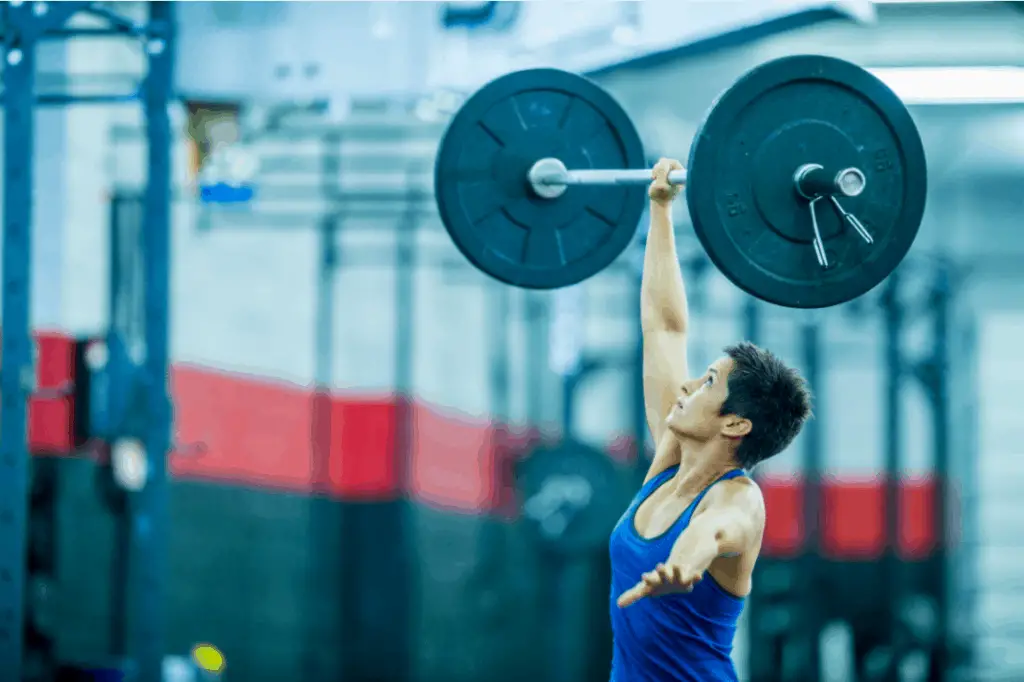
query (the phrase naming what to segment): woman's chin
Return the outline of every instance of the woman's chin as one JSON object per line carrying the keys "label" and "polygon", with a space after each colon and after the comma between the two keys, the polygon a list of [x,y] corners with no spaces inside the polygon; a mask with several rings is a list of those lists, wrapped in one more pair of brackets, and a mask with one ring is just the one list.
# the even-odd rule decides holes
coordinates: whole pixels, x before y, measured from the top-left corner
{"label": "woman's chin", "polygon": [[684,426],[677,421],[670,418],[666,422],[666,424],[668,431],[678,438],[686,437],[686,432]]}

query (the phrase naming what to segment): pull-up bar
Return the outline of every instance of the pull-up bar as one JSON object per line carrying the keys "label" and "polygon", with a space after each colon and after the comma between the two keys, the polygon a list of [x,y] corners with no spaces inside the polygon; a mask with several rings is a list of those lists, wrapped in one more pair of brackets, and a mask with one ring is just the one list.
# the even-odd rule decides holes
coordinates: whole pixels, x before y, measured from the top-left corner
{"label": "pull-up bar", "polygon": [[[54,93],[35,95],[34,102],[36,106],[54,106],[58,107],[74,105],[93,105],[138,103],[142,97],[141,89],[140,92],[120,94],[91,94],[75,95],[64,93]],[[5,94],[0,94],[0,106],[5,106],[6,100]]]}

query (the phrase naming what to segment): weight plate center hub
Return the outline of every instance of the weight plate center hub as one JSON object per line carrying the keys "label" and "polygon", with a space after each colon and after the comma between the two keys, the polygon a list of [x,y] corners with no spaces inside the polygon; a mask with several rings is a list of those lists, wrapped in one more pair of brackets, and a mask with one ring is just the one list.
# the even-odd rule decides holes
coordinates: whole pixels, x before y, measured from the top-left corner
{"label": "weight plate center hub", "polygon": [[[792,242],[809,244],[815,235],[807,227],[807,209],[809,197],[801,196],[796,181],[799,170],[809,164],[815,164],[831,175],[859,163],[859,156],[855,144],[840,130],[828,123],[817,121],[801,121],[775,131],[759,143],[757,149],[752,150],[752,163],[754,167],[752,192],[755,206],[764,222],[773,232]],[[826,242],[839,236],[843,225],[837,220],[827,218],[820,221],[822,239]],[[827,159],[832,168],[825,167],[820,161]]]}

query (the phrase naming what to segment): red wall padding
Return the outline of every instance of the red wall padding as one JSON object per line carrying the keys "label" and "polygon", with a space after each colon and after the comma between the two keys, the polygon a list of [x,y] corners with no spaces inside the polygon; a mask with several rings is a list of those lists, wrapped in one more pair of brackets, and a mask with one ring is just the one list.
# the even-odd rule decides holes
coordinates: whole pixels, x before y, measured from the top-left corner
{"label": "red wall padding", "polygon": [[[426,504],[472,513],[515,514],[511,487],[512,464],[536,435],[510,433],[507,428],[418,403],[400,403],[392,396],[372,397],[329,394],[282,383],[183,365],[173,368],[172,387],[175,405],[177,451],[171,458],[172,475],[338,496],[356,500],[383,500],[406,494]],[[821,546],[826,555],[837,558],[872,560],[884,550],[885,497],[883,479],[847,480],[824,480],[821,495],[823,508]],[[797,478],[767,477],[762,483],[769,516],[763,545],[766,556],[786,557],[800,553],[804,543],[803,512],[804,482]],[[935,492],[934,481],[926,477],[899,481],[899,549],[908,558],[927,556],[937,542],[931,510]],[[34,452],[72,451],[73,397],[34,399],[30,406],[30,436]],[[74,341],[59,334],[39,333],[39,386],[55,388],[74,380]],[[401,457],[396,456],[396,424],[401,413],[407,413],[411,424],[411,442]]]}

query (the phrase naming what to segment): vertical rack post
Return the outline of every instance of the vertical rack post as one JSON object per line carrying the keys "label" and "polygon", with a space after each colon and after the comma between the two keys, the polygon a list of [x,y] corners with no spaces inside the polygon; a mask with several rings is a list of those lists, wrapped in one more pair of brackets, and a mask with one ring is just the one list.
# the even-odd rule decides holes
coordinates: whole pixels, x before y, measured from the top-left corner
{"label": "vertical rack post", "polygon": [[[631,380],[631,430],[633,439],[635,443],[635,459],[633,463],[637,474],[641,481],[646,472],[647,456],[647,443],[651,441],[652,451],[656,444],[653,443],[653,436],[649,435],[643,384],[643,331],[638,308],[633,308],[636,312],[634,332],[632,343],[633,361],[633,370]],[[641,297],[642,279],[642,273],[639,268],[637,274],[632,277],[633,301],[639,301]]]}
{"label": "vertical rack post", "polygon": [[885,366],[886,370],[885,409],[884,483],[885,489],[885,552],[882,559],[882,571],[886,622],[883,631],[891,634],[898,630],[899,606],[904,596],[904,572],[899,553],[899,534],[901,526],[900,493],[901,453],[904,416],[902,390],[907,371],[903,347],[903,339],[906,320],[905,306],[901,298],[902,291],[900,271],[895,271],[888,279],[882,298],[885,321]]}
{"label": "vertical rack post", "polygon": [[[314,485],[318,495],[325,495],[328,491],[330,442],[332,433],[331,420],[331,388],[334,372],[335,314],[335,279],[338,267],[338,251],[336,240],[344,222],[341,211],[333,206],[318,220],[318,265],[316,279],[316,308],[314,338],[314,387],[312,427],[312,446],[314,454],[313,471]],[[341,171],[340,164],[341,135],[329,132],[323,139],[322,157],[320,161],[321,191],[331,204],[335,203]]]}
{"label": "vertical rack post", "polygon": [[344,559],[342,545],[341,510],[330,495],[330,448],[333,432],[331,420],[332,406],[331,385],[334,373],[335,320],[335,280],[339,264],[339,251],[335,240],[345,224],[342,212],[336,205],[341,174],[340,161],[341,135],[333,132],[323,135],[320,163],[321,192],[328,201],[328,209],[318,222],[318,260],[316,276],[316,310],[314,328],[314,389],[310,436],[313,463],[311,473],[313,493],[310,503],[307,537],[319,543],[320,550],[309,564],[308,588],[306,592],[306,622],[307,640],[302,675],[303,679],[322,679],[328,676],[328,670],[337,669],[348,652],[346,648],[339,647],[327,652],[319,644],[324,627],[340,628],[338,617],[340,593],[336,590],[325,593],[323,586],[336,584]]}
{"label": "vertical rack post", "polygon": [[129,102],[139,99],[132,95],[34,95],[35,45],[44,38],[64,38],[90,34],[90,30],[61,28],[74,13],[87,11],[112,25],[100,33],[146,38],[149,74],[141,94],[146,113],[149,148],[149,183],[146,197],[145,264],[147,417],[145,445],[149,454],[152,480],[136,501],[141,514],[133,518],[131,572],[128,579],[129,629],[133,636],[128,652],[136,665],[128,671],[131,678],[154,682],[161,678],[164,620],[162,571],[166,561],[167,513],[166,455],[170,447],[171,413],[167,388],[168,350],[169,228],[171,197],[169,105],[172,91],[173,59],[172,6],[167,2],[150,3],[150,21],[144,26],[91,2],[28,2],[13,0],[0,7],[5,19],[4,34],[4,242],[2,367],[0,371],[0,620],[0,669],[5,680],[23,678],[23,632],[29,448],[27,428],[28,402],[34,389],[35,373],[31,332],[31,296],[34,106]]}
{"label": "vertical rack post", "polygon": [[169,534],[169,496],[167,460],[171,448],[172,414],[169,390],[170,225],[172,184],[171,165],[171,134],[169,112],[173,82],[174,27],[172,2],[162,1],[148,3],[150,14],[149,35],[145,43],[149,71],[142,92],[148,144],[148,181],[144,197],[144,245],[145,355],[143,375],[146,386],[146,423],[144,445],[149,463],[149,479],[134,501],[131,550],[132,556],[129,584],[129,650],[136,679],[142,682],[159,682],[162,677],[162,663],[165,642],[167,545]]}
{"label": "vertical rack post", "polygon": [[[767,620],[767,613],[771,607],[767,599],[763,598],[759,590],[754,590],[749,598],[745,614],[747,625],[747,655],[745,663],[749,679],[755,682],[762,682],[765,678],[765,671],[777,669],[775,652],[776,644],[760,632],[763,622]],[[739,315],[742,335],[742,339],[759,345],[763,334],[763,320],[762,307],[756,298],[746,297]],[[758,561],[756,580],[759,580],[769,561]]]}
{"label": "vertical rack post", "polygon": [[413,187],[413,169],[407,166],[405,174],[406,193],[395,236],[395,316],[396,328],[394,366],[394,380],[396,400],[394,453],[400,487],[392,511],[394,553],[384,560],[394,565],[394,587],[390,595],[394,602],[383,601],[382,606],[392,613],[392,629],[386,635],[394,647],[388,651],[390,679],[407,680],[411,675],[414,643],[409,627],[415,595],[412,565],[416,550],[416,539],[410,518],[411,508],[403,499],[405,492],[412,490],[415,435],[414,395],[416,340],[415,319],[416,315],[415,280],[418,264],[418,235],[420,224],[418,213],[418,193]]}
{"label": "vertical rack post", "polygon": [[28,402],[35,387],[34,347],[30,329],[31,317],[34,110],[35,96],[36,44],[47,31],[59,28],[70,16],[88,5],[82,1],[57,4],[12,0],[0,8],[5,22],[3,41],[4,126],[3,237],[2,340],[0,344],[0,517],[0,666],[4,679],[20,680],[23,673],[23,633],[29,486]]}
{"label": "vertical rack post", "polygon": [[949,518],[950,472],[952,449],[950,429],[950,374],[952,367],[950,348],[950,338],[952,334],[953,274],[949,263],[941,262],[936,266],[935,278],[928,298],[931,326],[932,346],[928,355],[919,365],[917,374],[924,386],[930,399],[932,415],[933,473],[934,487],[931,512],[934,526],[934,546],[930,557],[932,590],[935,602],[935,647],[932,658],[932,679],[944,679],[957,662],[955,652],[951,650],[956,642],[951,640],[950,615],[951,591],[955,587],[950,575],[950,539]]}
{"label": "vertical rack post", "polygon": [[10,3],[6,10],[8,23],[4,59],[4,191],[2,342],[0,372],[2,403],[0,410],[0,670],[10,679],[21,680],[22,667],[26,534],[28,519],[29,450],[27,424],[30,383],[34,375],[30,329],[32,234],[35,46],[34,35],[27,29],[32,20],[29,7]]}
{"label": "vertical rack post", "polygon": [[802,447],[804,490],[804,514],[803,521],[805,545],[801,560],[800,583],[802,587],[802,616],[806,618],[805,641],[807,662],[803,672],[811,679],[819,674],[821,663],[819,642],[821,627],[823,623],[821,600],[821,544],[822,496],[824,437],[824,397],[827,393],[824,383],[821,323],[815,318],[803,324],[801,335],[805,376],[808,383],[814,390],[814,417],[805,424]]}

